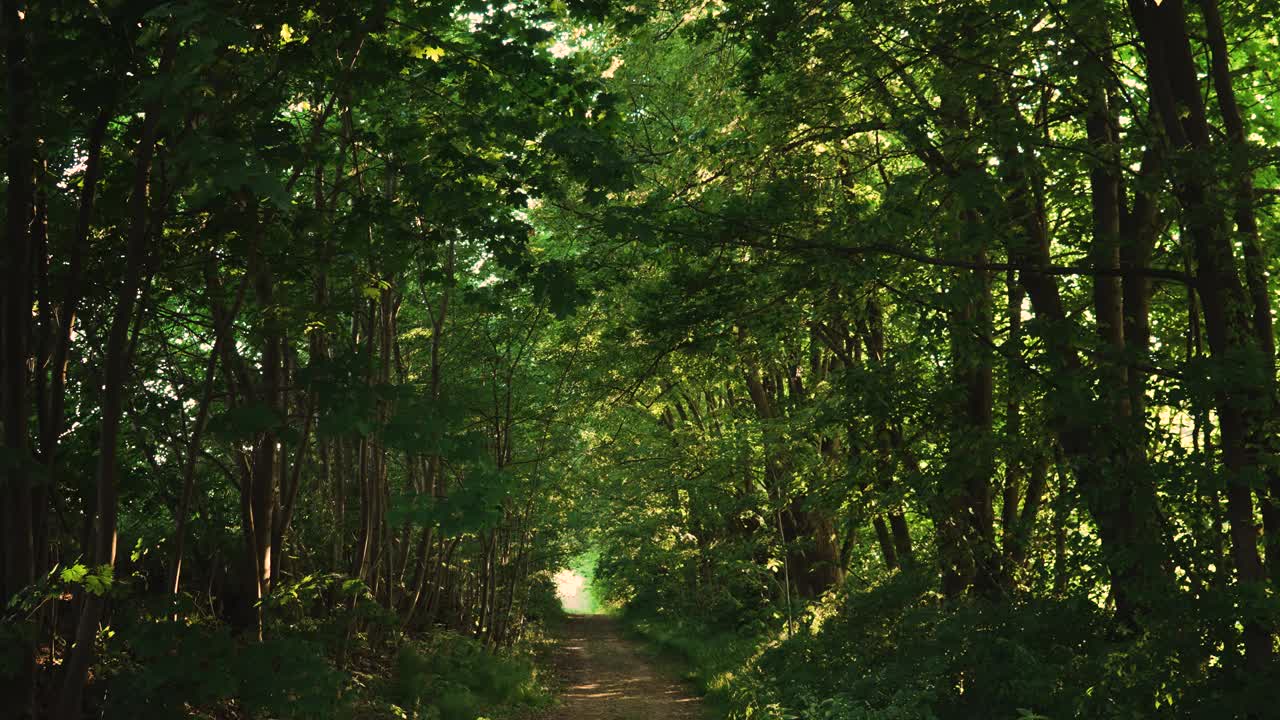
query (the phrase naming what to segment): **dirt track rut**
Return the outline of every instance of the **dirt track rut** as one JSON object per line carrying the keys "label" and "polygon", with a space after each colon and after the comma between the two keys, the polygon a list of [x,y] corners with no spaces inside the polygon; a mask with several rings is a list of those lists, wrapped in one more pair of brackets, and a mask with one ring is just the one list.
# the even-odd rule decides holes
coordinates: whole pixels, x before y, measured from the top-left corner
{"label": "dirt track rut", "polygon": [[703,720],[708,717],[700,700],[687,686],[640,653],[633,643],[624,638],[618,622],[605,616],[575,615],[569,618],[555,658],[556,668],[564,687],[560,705],[541,716],[541,720]]}

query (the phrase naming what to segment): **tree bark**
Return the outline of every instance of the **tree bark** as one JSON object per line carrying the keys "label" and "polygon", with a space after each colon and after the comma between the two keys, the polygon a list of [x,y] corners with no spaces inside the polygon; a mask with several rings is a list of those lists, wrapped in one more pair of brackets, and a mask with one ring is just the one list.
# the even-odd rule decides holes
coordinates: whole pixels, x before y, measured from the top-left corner
{"label": "tree bark", "polygon": [[[118,441],[124,394],[130,375],[128,364],[130,352],[129,333],[142,284],[151,235],[148,225],[150,181],[159,123],[160,105],[152,101],[145,110],[135,157],[133,183],[127,210],[129,221],[124,277],[111,318],[104,361],[102,408],[99,426],[99,454],[97,468],[97,518],[90,557],[94,570],[115,565],[118,498]],[[76,632],[75,645],[64,664],[61,692],[53,714],[57,720],[76,720],[80,716],[83,692],[88,670],[94,656],[96,636],[105,598],[85,592]],[[161,76],[171,68],[178,38],[171,34],[165,41],[159,68]]]}
{"label": "tree bark", "polygon": [[[1254,175],[1248,156],[1247,129],[1236,99],[1224,26],[1217,0],[1198,0],[1204,15],[1211,58],[1211,74],[1219,111],[1229,144],[1229,169],[1232,179],[1232,204],[1235,233],[1243,248],[1245,284],[1251,304],[1253,333],[1260,353],[1261,370],[1268,385],[1267,391],[1261,399],[1262,407],[1251,411],[1266,418],[1274,418],[1280,410],[1280,400],[1276,385],[1276,350],[1270,293],[1266,274],[1267,260],[1262,244],[1254,204]],[[1280,510],[1275,506],[1280,500],[1280,468],[1272,462],[1263,466],[1270,495],[1260,494],[1266,539],[1266,560],[1272,585],[1280,584]],[[1266,433],[1261,422],[1254,422],[1247,439],[1252,451],[1276,455],[1280,448],[1280,439]]]}
{"label": "tree bark", "polygon": [[[5,249],[1,267],[6,278],[0,334],[3,348],[0,370],[3,376],[1,417],[4,449],[7,456],[0,521],[3,531],[3,572],[0,576],[0,607],[8,607],[8,603],[34,581],[35,569],[32,487],[29,476],[27,364],[31,315],[31,287],[29,267],[32,258],[33,184],[36,145],[30,117],[33,93],[23,16],[23,3],[18,0],[5,0],[0,5],[4,34],[7,96],[6,203]],[[18,642],[18,668],[0,684],[0,697],[12,698],[12,708],[4,715],[21,718],[34,715],[34,645],[23,637],[23,628],[14,628],[14,633],[5,632],[5,642]]]}
{"label": "tree bark", "polygon": [[1019,267],[1018,282],[1024,287],[1039,320],[1055,382],[1049,389],[1049,422],[1075,474],[1087,505],[1097,523],[1116,601],[1118,619],[1129,626],[1137,623],[1146,599],[1154,597],[1160,588],[1172,585],[1166,569],[1164,543],[1158,529],[1156,496],[1145,474],[1127,477],[1107,472],[1107,467],[1097,460],[1099,425],[1105,428],[1114,406],[1104,406],[1099,399],[1097,417],[1088,416],[1072,404],[1086,391],[1087,381],[1078,351],[1071,343],[1069,322],[1056,279],[1040,269],[1050,264],[1049,241],[1043,204],[1026,169],[1033,166],[1033,159],[1017,149],[1005,148],[1010,161],[1006,163],[1005,180],[1011,189],[1005,203],[1010,222],[1022,231],[1009,241],[1008,251],[1012,263]]}
{"label": "tree bark", "polygon": [[[1203,311],[1206,336],[1218,370],[1216,399],[1227,488],[1227,514],[1231,525],[1232,553],[1240,586],[1263,586],[1266,577],[1258,547],[1250,476],[1260,473],[1260,457],[1253,439],[1261,436],[1262,415],[1255,406],[1259,397],[1269,404],[1270,380],[1260,387],[1247,368],[1232,367],[1235,363],[1261,364],[1263,353],[1250,316],[1251,303],[1240,277],[1226,216],[1212,194],[1213,178],[1199,162],[1182,162],[1172,168],[1173,183],[1195,254],[1195,283]],[[1202,158],[1211,157],[1214,150],[1182,0],[1165,0],[1159,4],[1129,0],[1129,6],[1145,51],[1150,79],[1149,90],[1167,138],[1174,149]],[[1273,629],[1268,621],[1247,609],[1243,618],[1246,661],[1251,669],[1259,670],[1269,664],[1273,655]]]}
{"label": "tree bark", "polygon": [[895,546],[892,541],[888,527],[883,516],[877,515],[873,517],[873,525],[885,564],[887,570],[895,570],[900,567]]}

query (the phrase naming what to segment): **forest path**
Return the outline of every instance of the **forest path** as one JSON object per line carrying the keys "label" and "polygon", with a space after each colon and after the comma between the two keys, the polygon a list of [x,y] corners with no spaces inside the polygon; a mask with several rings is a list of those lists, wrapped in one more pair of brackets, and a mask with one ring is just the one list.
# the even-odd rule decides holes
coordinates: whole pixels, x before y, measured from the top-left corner
{"label": "forest path", "polygon": [[613,618],[597,615],[569,615],[554,658],[556,670],[564,685],[560,705],[541,716],[541,720],[655,720],[671,718],[677,720],[700,720],[707,717],[700,700],[683,683],[641,653],[635,644],[623,637],[621,626]]}

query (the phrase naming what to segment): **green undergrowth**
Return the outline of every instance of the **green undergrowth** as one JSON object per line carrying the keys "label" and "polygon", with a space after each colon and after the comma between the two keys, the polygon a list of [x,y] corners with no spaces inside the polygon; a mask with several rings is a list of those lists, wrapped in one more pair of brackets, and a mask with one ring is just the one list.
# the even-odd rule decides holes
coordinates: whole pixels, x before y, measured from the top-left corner
{"label": "green undergrowth", "polygon": [[397,715],[426,720],[475,720],[480,717],[506,717],[526,709],[545,706],[551,698],[531,653],[494,654],[487,652],[476,640],[452,633],[440,633],[425,640],[404,643],[396,656],[385,696],[391,700]]}
{"label": "green undergrowth", "polygon": [[462,720],[513,718],[529,710],[546,706],[553,697],[530,642],[517,650],[492,652],[470,637],[443,630],[401,641],[397,650],[360,647],[363,638],[354,638],[355,649],[340,667],[321,641],[301,634],[281,634],[259,644],[236,639],[219,626],[183,627],[175,623],[157,624],[145,632],[134,633],[131,645],[132,656],[128,668],[118,668],[109,681],[104,714],[109,718],[237,717]]}
{"label": "green undergrowth", "polygon": [[629,633],[641,641],[667,663],[676,666],[683,678],[688,681],[702,694],[716,716],[726,715],[731,708],[732,694],[740,674],[765,644],[768,634],[762,625],[735,627],[690,616],[683,617],[647,609],[630,607],[621,612],[620,616]]}
{"label": "green undergrowth", "polygon": [[555,628],[565,619],[548,578],[544,582],[536,583],[529,599],[530,619],[517,647],[495,651],[488,650],[477,639],[451,631],[437,631],[401,643],[380,677],[372,678],[362,694],[361,707],[351,718],[405,718],[415,720],[505,720],[523,717],[549,706],[555,699],[554,673],[547,671]]}
{"label": "green undergrowth", "polygon": [[303,616],[289,603],[274,604],[275,619],[261,643],[246,634],[237,634],[216,617],[189,609],[175,622],[168,606],[139,614],[110,631],[101,665],[103,696],[95,700],[105,718],[162,720],[194,717],[365,720],[501,720],[520,717],[550,704],[554,696],[550,674],[542,671],[551,641],[546,629],[563,620],[550,580],[537,585],[528,607],[532,616],[515,648],[491,649],[469,635],[437,628],[403,635],[395,618],[364,595],[332,611]]}
{"label": "green undergrowth", "polygon": [[[1238,659],[1204,655],[1203,619],[1216,610],[1206,607],[1173,607],[1153,609],[1151,633],[1136,636],[1116,627],[1109,613],[1092,603],[1072,600],[1012,599],[1002,602],[972,600],[950,605],[941,602],[931,578],[899,574],[874,587],[847,587],[801,609],[790,637],[781,622],[745,624],[731,620],[631,609],[623,615],[630,630],[667,657],[676,659],[722,717],[737,720],[962,720],[973,718],[1028,720],[1264,717],[1275,678],[1243,673]],[[1155,624],[1182,627],[1180,634]]]}

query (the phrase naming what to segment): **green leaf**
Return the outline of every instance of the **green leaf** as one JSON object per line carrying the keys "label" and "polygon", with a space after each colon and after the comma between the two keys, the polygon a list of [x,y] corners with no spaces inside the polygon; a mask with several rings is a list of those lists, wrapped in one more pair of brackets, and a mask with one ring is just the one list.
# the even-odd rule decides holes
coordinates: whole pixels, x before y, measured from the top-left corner
{"label": "green leaf", "polygon": [[78,563],[70,567],[66,568],[61,571],[59,576],[63,582],[78,584],[83,582],[88,573],[88,568],[84,565]]}

